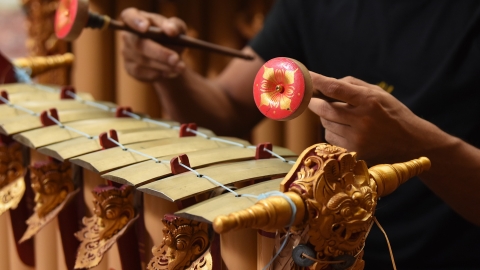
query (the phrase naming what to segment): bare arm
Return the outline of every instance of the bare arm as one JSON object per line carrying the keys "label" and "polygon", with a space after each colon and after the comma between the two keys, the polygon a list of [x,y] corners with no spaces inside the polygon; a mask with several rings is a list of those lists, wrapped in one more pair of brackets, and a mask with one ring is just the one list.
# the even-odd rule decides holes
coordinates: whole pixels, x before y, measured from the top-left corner
{"label": "bare arm", "polygon": [[428,172],[423,173],[420,177],[425,184],[456,211],[466,219],[475,224],[480,226],[480,197],[477,192],[480,188],[480,150],[459,139],[444,132],[431,123],[415,115],[403,104],[377,86],[349,77],[338,80],[311,73],[314,86],[328,96],[344,102],[334,102],[330,103],[319,99],[312,99],[309,106],[312,111],[319,115],[322,123],[326,130],[326,140],[331,143],[358,152],[359,158],[367,161],[369,165],[399,162],[425,156],[431,160],[432,166]]}
{"label": "bare arm", "polygon": [[[240,136],[250,131],[253,126],[263,117],[255,106],[253,99],[252,88],[254,76],[264,62],[258,56],[252,61],[234,59],[220,75],[214,80],[207,80],[194,72],[188,69],[177,77],[169,80],[158,81],[154,83],[156,89],[160,96],[162,104],[174,119],[181,122],[195,122],[202,126],[211,128],[219,134]],[[243,50],[253,55],[253,51],[249,48]]]}
{"label": "bare arm", "polygon": [[[126,68],[128,73],[137,79],[148,82],[152,82],[159,96],[162,105],[173,119],[180,122],[194,122],[201,126],[209,128],[219,134],[240,136],[249,131],[262,117],[255,106],[252,94],[252,84],[256,73],[264,62],[261,58],[256,55],[251,48],[245,47],[244,51],[256,56],[253,61],[234,59],[220,75],[216,80],[207,80],[187,67],[181,59],[181,53],[184,48],[162,46],[150,40],[142,39],[129,33],[123,33],[124,48],[123,53]],[[174,36],[185,32],[186,26],[184,22],[176,18],[166,18],[160,15],[143,12],[135,9],[128,9],[122,13],[122,20],[131,27],[143,32],[152,24],[164,30],[167,35]]]}

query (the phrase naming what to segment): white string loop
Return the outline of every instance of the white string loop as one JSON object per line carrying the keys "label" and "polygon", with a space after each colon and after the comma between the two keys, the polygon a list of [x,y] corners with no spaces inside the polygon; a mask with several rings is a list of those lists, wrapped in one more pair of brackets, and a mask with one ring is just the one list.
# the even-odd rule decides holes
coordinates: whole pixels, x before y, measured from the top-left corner
{"label": "white string loop", "polygon": [[25,112],[33,116],[38,116],[41,115],[33,111],[23,107],[16,105],[12,103],[7,99],[3,98],[5,97],[0,96],[0,101],[1,101],[8,106],[12,108],[20,110]]}
{"label": "white string loop", "polygon": [[117,141],[109,137],[107,137],[110,141],[114,143],[118,146],[124,151],[126,151],[134,153],[145,157],[149,159],[154,161],[156,163],[169,163],[169,161],[166,161],[160,160],[156,158],[155,157],[133,149],[125,147],[124,145]]}
{"label": "white string loop", "polygon": [[47,113],[47,117],[51,120],[61,128],[63,128],[71,131],[81,135],[88,138],[88,139],[92,139],[99,138],[96,136],[92,136],[86,133],[71,127],[67,126],[63,124],[55,118],[51,116],[51,115]]}

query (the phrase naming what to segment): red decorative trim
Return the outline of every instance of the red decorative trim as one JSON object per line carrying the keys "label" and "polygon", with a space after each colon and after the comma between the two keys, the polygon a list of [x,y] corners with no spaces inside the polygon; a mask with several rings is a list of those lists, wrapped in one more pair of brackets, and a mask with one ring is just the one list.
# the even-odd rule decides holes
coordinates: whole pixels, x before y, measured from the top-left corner
{"label": "red decorative trim", "polygon": [[255,159],[268,159],[272,157],[272,154],[269,152],[263,150],[267,149],[271,151],[272,151],[273,147],[271,143],[269,142],[265,142],[267,143],[262,143],[257,145],[255,156]]}
{"label": "red decorative trim", "polygon": [[196,136],[196,134],[192,132],[187,130],[188,129],[192,130],[197,131],[197,127],[196,123],[190,123],[186,124],[182,124],[180,127],[179,137],[183,137]]}
{"label": "red decorative trim", "polygon": [[[9,100],[8,93],[4,90],[2,90],[0,95],[4,98],[4,99]],[[4,102],[0,100],[0,104],[5,104]]]}
{"label": "red decorative trim", "polygon": [[110,129],[108,134],[107,136],[107,132],[104,132],[99,135],[99,139],[100,145],[101,145],[103,150],[115,147],[119,146],[117,145],[108,139],[109,138],[110,138],[118,142],[118,136],[116,130],[112,129]]}
{"label": "red decorative trim", "polygon": [[117,107],[116,111],[115,116],[119,118],[122,117],[130,117],[129,115],[125,114],[125,110],[126,111],[131,113],[132,111],[131,107],[125,106],[126,107],[120,106],[118,107]]}
{"label": "red decorative trim", "polygon": [[170,162],[171,170],[172,173],[174,174],[178,174],[189,171],[184,167],[179,164],[179,162],[180,162],[185,165],[185,166],[190,167],[188,156],[185,154],[180,155],[180,156],[172,158]]}
{"label": "red decorative trim", "polygon": [[48,117],[48,114],[52,117],[59,121],[59,118],[57,110],[55,108],[51,108],[51,109],[47,111],[48,110],[43,111],[40,115],[40,120],[42,124],[44,127],[49,126],[56,125],[56,123],[49,118],[51,117]]}
{"label": "red decorative trim", "polygon": [[72,86],[66,86],[62,87],[60,94],[60,99],[64,100],[65,99],[74,99],[74,98],[68,95],[67,92],[68,91],[69,91],[75,94],[76,92],[75,88]]}

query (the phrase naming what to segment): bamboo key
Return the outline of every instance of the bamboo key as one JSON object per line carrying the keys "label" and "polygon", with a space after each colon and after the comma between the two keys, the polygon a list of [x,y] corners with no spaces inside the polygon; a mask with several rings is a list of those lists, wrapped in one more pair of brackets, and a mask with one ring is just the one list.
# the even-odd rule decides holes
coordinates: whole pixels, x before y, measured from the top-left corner
{"label": "bamboo key", "polygon": [[121,30],[130,32],[138,35],[144,38],[150,39],[161,44],[178,46],[195,48],[218,53],[230,56],[242,58],[248,60],[252,60],[253,56],[244,53],[240,51],[193,38],[183,34],[173,37],[168,36],[162,32],[160,28],[151,25],[145,33],[139,32],[125,25],[123,22],[112,19],[105,15],[99,15],[88,10],[88,0],[61,0],[55,16],[55,31],[58,38],[70,41],[75,40],[81,33],[84,28]]}

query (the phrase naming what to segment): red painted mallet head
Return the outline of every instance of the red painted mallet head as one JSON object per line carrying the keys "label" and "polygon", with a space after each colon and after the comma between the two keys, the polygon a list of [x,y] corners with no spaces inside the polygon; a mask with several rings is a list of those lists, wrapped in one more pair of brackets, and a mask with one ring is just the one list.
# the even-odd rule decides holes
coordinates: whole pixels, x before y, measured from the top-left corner
{"label": "red painted mallet head", "polygon": [[57,38],[69,41],[75,40],[81,33],[87,22],[89,14],[88,7],[88,0],[60,0],[55,16],[55,31]]}
{"label": "red painted mallet head", "polygon": [[253,94],[256,105],[265,116],[272,119],[283,121],[290,120],[300,115],[307,107],[312,96],[313,90],[312,83],[308,69],[301,63],[293,59],[284,57],[278,57],[267,61],[258,72],[255,78],[253,86]]}

